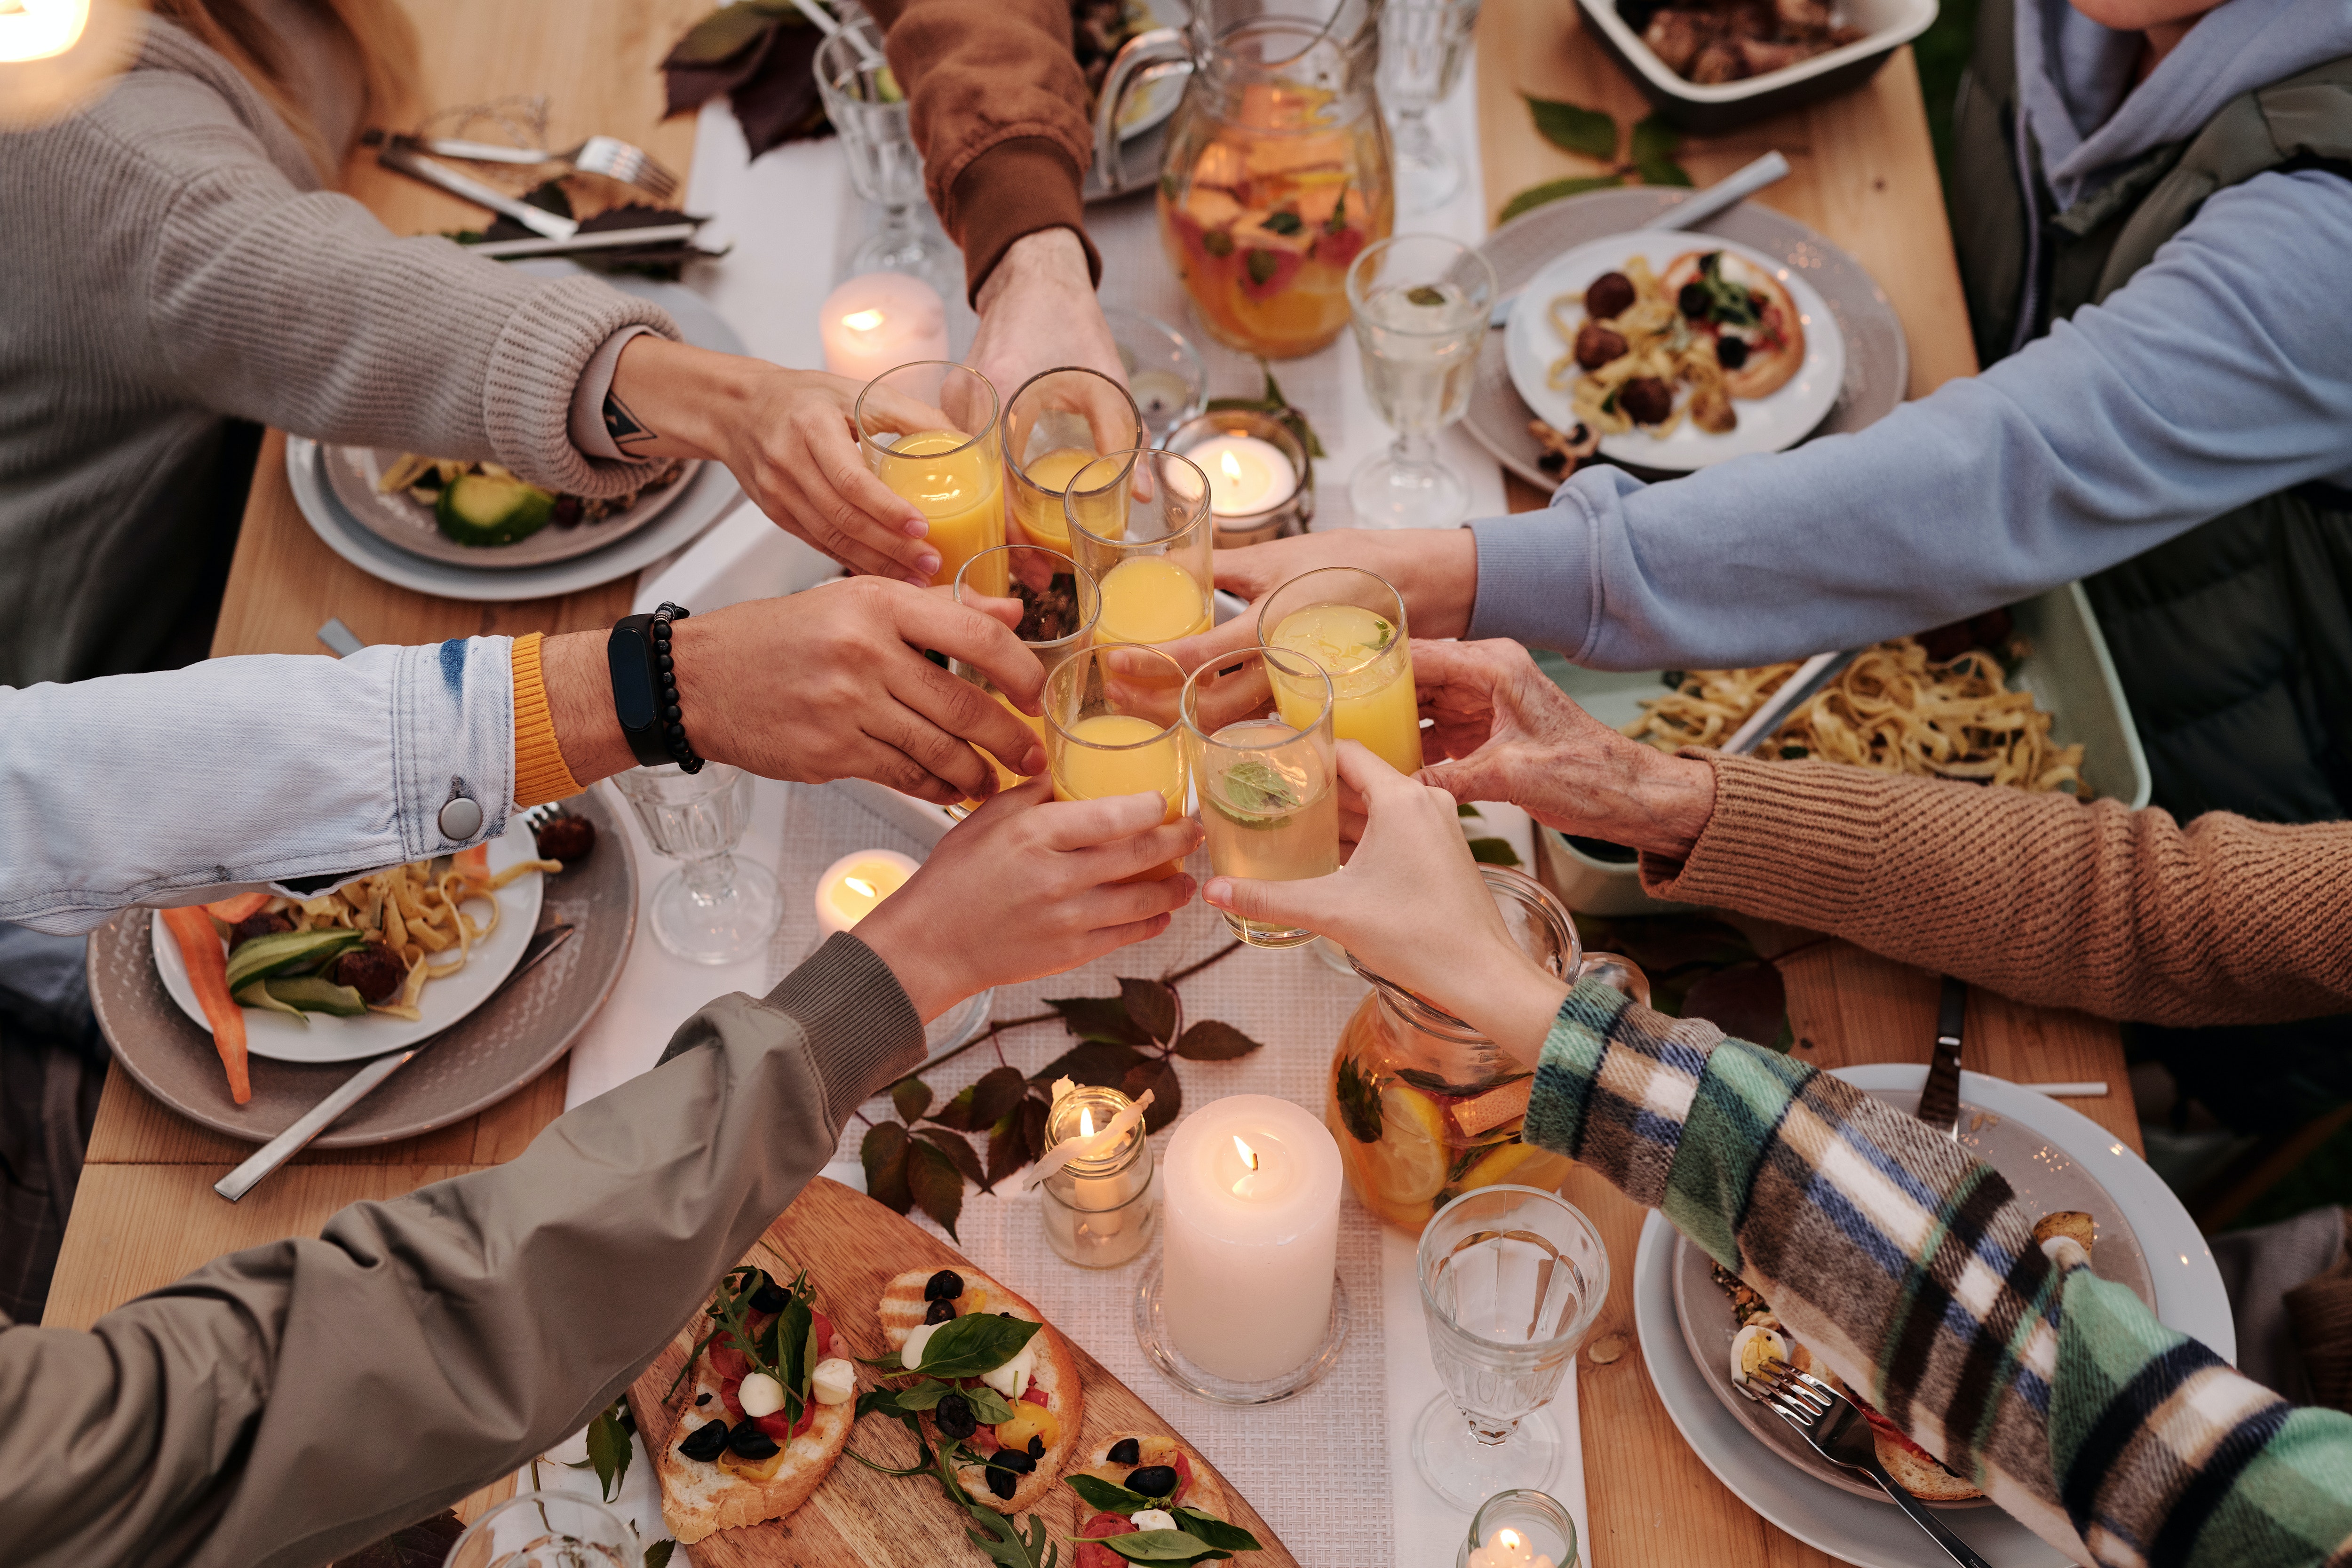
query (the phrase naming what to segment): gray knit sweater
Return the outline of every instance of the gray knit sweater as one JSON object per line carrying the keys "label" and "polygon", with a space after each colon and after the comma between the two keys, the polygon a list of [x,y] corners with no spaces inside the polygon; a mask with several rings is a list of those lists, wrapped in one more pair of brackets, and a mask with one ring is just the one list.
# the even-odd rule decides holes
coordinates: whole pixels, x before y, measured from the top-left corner
{"label": "gray knit sweater", "polygon": [[677,336],[665,312],[587,278],[545,280],[510,272],[440,237],[397,238],[352,199],[326,191],[290,132],[226,61],[161,20],[152,21],[138,65],[94,105],[51,127],[0,136],[0,227],[14,263],[0,300],[0,685],[144,668],[195,588],[195,563],[223,514],[214,475],[228,418],[243,418],[318,438],[497,460],[542,485],[594,496],[627,488],[632,465],[588,458],[569,439],[569,406],[584,365],[611,333],[635,322]]}

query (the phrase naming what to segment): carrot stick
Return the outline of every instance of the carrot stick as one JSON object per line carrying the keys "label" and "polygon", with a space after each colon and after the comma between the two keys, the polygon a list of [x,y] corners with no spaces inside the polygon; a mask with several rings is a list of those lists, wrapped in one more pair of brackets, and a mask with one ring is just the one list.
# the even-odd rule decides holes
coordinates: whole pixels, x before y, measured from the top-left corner
{"label": "carrot stick", "polygon": [[227,925],[234,926],[258,912],[269,900],[271,895],[264,890],[236,896],[203,906],[207,914]]}
{"label": "carrot stick", "polygon": [[216,1048],[225,1066],[233,1100],[241,1106],[250,1100],[246,1026],[241,1006],[233,998],[227,986],[225,951],[204,908],[185,907],[162,910],[163,918],[177,944],[194,988],[212,1028]]}

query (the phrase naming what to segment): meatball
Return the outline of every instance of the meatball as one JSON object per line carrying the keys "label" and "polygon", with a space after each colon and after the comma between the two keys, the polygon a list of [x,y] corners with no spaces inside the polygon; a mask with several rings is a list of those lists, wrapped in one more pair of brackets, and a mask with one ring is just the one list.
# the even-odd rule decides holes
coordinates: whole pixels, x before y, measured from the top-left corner
{"label": "meatball", "polygon": [[406,979],[407,968],[399,956],[380,943],[369,941],[337,956],[325,976],[335,984],[350,986],[370,1004],[383,1003],[398,994]]}
{"label": "meatball", "polygon": [[1638,424],[1652,425],[1662,423],[1672,414],[1674,395],[1664,382],[1657,377],[1638,377],[1625,383],[1620,391],[1619,407]]}
{"label": "meatball", "polygon": [[537,832],[536,844],[541,857],[564,862],[567,866],[586,858],[594,847],[595,826],[585,817],[567,813],[554,817]]}
{"label": "meatball", "polygon": [[1597,321],[1612,319],[1633,305],[1637,296],[1632,281],[1622,272],[1612,271],[1604,274],[1589,286],[1584,300],[1585,309],[1589,316]]}
{"label": "meatball", "polygon": [[1628,343],[1622,335],[1592,321],[1588,321],[1579,331],[1574,348],[1576,363],[1585,370],[1595,370],[1625,353]]}
{"label": "meatball", "polygon": [[1736,371],[1744,367],[1748,358],[1749,349],[1748,343],[1742,339],[1727,334],[1718,336],[1716,346],[1717,361],[1727,370]]}
{"label": "meatball", "polygon": [[265,936],[292,930],[294,921],[284,912],[259,912],[237,923],[231,928],[229,951],[233,952],[245,942]]}

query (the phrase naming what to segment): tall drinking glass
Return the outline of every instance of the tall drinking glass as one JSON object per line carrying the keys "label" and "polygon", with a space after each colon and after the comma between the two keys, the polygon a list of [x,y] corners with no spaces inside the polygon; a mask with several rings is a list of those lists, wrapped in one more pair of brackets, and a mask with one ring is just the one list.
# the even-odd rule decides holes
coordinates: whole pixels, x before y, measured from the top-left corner
{"label": "tall drinking glass", "polygon": [[1097,372],[1079,367],[1066,367],[1040,373],[1024,383],[1006,405],[1003,424],[1014,538],[1066,552],[1071,547],[1062,497],[1072,479],[1099,453],[1140,448],[1149,441],[1138,406],[1127,389]]}
{"label": "tall drinking glass", "polygon": [[[900,271],[922,277],[948,294],[961,285],[961,255],[944,235],[928,232],[921,220],[925,202],[922,159],[910,132],[909,106],[883,65],[878,30],[871,18],[855,14],[844,19],[842,30],[820,45],[813,68],[823,103],[846,155],[853,187],[861,198],[883,208],[883,226],[853,251],[845,276],[875,271]],[[871,51],[862,58],[851,36],[855,32]]]}
{"label": "tall drinking glass", "polygon": [[1212,622],[1213,527],[1210,487],[1203,470],[1188,458],[1164,450],[1142,449],[1104,454],[1072,477],[1063,499],[1075,557],[1097,580],[1103,603],[1096,631],[1097,641],[1157,645],[1207,630]]}
{"label": "tall drinking glass", "polygon": [[[969,561],[1005,541],[1004,477],[997,394],[984,374],[948,362],[919,362],[887,371],[866,385],[855,405],[854,419],[868,467],[891,491],[911,502],[929,522],[929,541],[941,556],[932,584],[951,584]],[[1005,589],[1001,581],[982,591],[1001,595]]]}
{"label": "tall drinking glass", "polygon": [[1416,1255],[1420,1289],[1435,1364],[1448,1389],[1415,1422],[1412,1451],[1423,1477],[1452,1504],[1468,1513],[1495,1493],[1517,1489],[1543,1489],[1554,1472],[1559,1452],[1559,1432],[1543,1414],[1606,1297],[1610,1265],[1602,1242],[1586,1215],[1554,1194],[1527,1186],[1501,1184],[1469,1191],[1439,1209],[1423,1232]]}
{"label": "tall drinking glass", "polygon": [[456,1541],[445,1561],[445,1568],[635,1568],[637,1549],[628,1525],[604,1505],[580,1493],[546,1490],[521,1493],[488,1510]]}
{"label": "tall drinking glass", "polygon": [[[1023,617],[1014,633],[1037,658],[1047,674],[1089,645],[1099,604],[1093,582],[1064,552],[1033,545],[1013,544],[998,547],[972,559],[959,576],[952,591],[959,605],[982,595],[1016,597],[1023,605]],[[983,671],[961,660],[950,660],[950,672],[989,694],[1036,734],[1042,746],[1045,739],[1045,720],[1024,712],[997,689]],[[1013,773],[1000,761],[994,763],[1001,788],[1011,788],[1029,776]],[[947,808],[959,819],[976,808],[979,802],[967,801]],[[1005,584],[1002,589],[974,586],[982,582]]]}
{"label": "tall drinking glass", "polygon": [[631,805],[654,849],[682,863],[655,891],[649,913],[654,934],[667,951],[692,962],[719,965],[754,955],[777,928],[782,908],[774,876],[756,862],[736,860],[732,852],[747,828],[751,808],[751,780],[740,768],[708,762],[698,773],[686,774],[674,764],[628,770],[612,780]]}
{"label": "tall drinking glass", "polygon": [[[1187,681],[1182,699],[1186,749],[1213,873],[1266,880],[1305,879],[1331,874],[1339,868],[1338,801],[1330,680],[1311,660],[1281,650],[1254,647],[1202,664]],[[1286,949],[1315,941],[1313,931],[1241,918],[1229,912],[1224,917],[1238,938],[1254,946]]]}
{"label": "tall drinking glass", "polygon": [[1480,10],[1480,0],[1384,0],[1380,15],[1380,58],[1377,78],[1380,97],[1390,116],[1397,205],[1400,215],[1425,213],[1444,205],[1460,190],[1464,174],[1461,163],[1435,137],[1427,120],[1431,110],[1449,95],[1459,80]]}
{"label": "tall drinking glass", "polygon": [[1358,523],[1376,527],[1446,527],[1460,521],[1469,503],[1465,481],[1435,456],[1434,435],[1465,415],[1496,289],[1493,268],[1475,248],[1442,237],[1407,234],[1373,245],[1356,259],[1347,277],[1353,324],[1370,401],[1398,436],[1389,452],[1360,466],[1349,484]]}
{"label": "tall drinking glass", "polygon": [[[1047,678],[1045,687],[1046,744],[1056,800],[1088,800],[1157,790],[1167,802],[1162,822],[1174,822],[1185,813],[1187,792],[1185,758],[1179,731],[1185,676],[1174,660],[1154,647],[1099,644],[1066,658]],[[1181,872],[1181,860],[1171,860],[1121,880],[1161,880]]]}
{"label": "tall drinking glass", "polygon": [[[1418,708],[1404,605],[1395,588],[1376,574],[1351,567],[1326,567],[1300,574],[1263,597],[1259,605],[1258,638],[1261,644],[1307,656],[1328,676],[1334,698],[1334,729],[1337,739],[1359,742],[1400,772],[1412,774],[1423,765]],[[1314,696],[1311,689],[1288,694],[1277,679],[1286,715],[1305,715]]]}

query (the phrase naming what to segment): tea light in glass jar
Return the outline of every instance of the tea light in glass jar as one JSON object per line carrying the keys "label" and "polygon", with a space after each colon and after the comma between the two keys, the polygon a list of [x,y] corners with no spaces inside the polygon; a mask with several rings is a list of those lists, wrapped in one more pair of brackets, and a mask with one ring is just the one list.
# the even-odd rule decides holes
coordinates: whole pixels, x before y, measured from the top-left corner
{"label": "tea light in glass jar", "polygon": [[1154,1233],[1157,1210],[1154,1160],[1139,1115],[1122,1118],[1133,1103],[1115,1089],[1089,1087],[1056,1093],[1045,1131],[1048,1150],[1074,1144],[1066,1163],[1045,1178],[1042,1211],[1046,1239],[1059,1256],[1082,1268],[1113,1268],[1130,1260],[1146,1247]]}
{"label": "tea light in glass jar", "polygon": [[899,852],[884,849],[867,849],[846,855],[827,868],[818,882],[814,897],[815,912],[820,925],[829,934],[847,931],[887,897],[905,885],[919,868],[919,862]]}
{"label": "tea light in glass jar", "polygon": [[898,365],[949,358],[945,304],[938,291],[919,279],[898,272],[877,272],[851,278],[834,289],[820,309],[820,331],[826,371],[864,384]]}
{"label": "tea light in glass jar", "polygon": [[1577,1531],[1574,1521],[1561,1503],[1538,1490],[1515,1489],[1497,1492],[1482,1503],[1456,1558],[1457,1568],[1578,1568]]}
{"label": "tea light in glass jar", "polygon": [[1220,517],[1241,517],[1265,511],[1289,500],[1297,488],[1297,471],[1286,455],[1273,443],[1252,435],[1230,432],[1211,437],[1186,449],[1184,454],[1201,467],[1210,480],[1213,513]]}

